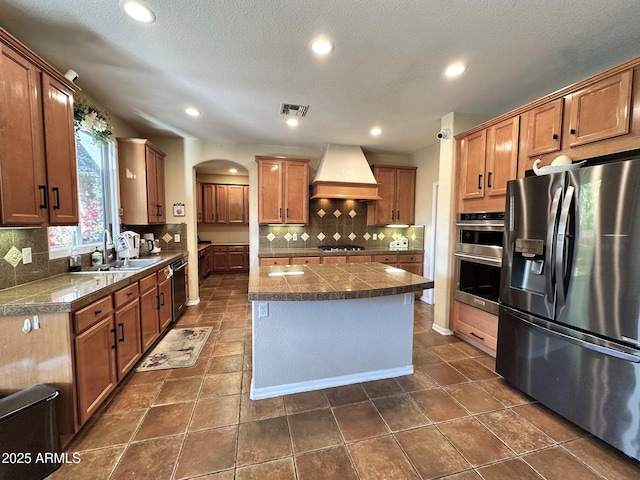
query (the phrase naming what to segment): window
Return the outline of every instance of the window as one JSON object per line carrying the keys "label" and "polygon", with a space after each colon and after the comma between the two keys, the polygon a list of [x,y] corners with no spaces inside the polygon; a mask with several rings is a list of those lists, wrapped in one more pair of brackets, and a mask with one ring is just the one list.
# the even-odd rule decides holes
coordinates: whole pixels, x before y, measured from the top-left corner
{"label": "window", "polygon": [[109,229],[114,234],[119,233],[108,227],[118,228],[118,222],[112,221],[117,218],[117,190],[114,143],[110,141],[104,144],[95,141],[85,132],[79,131],[76,136],[79,217],[79,226],[48,227],[48,233],[50,258],[58,258],[69,255],[71,249],[74,245],[79,253],[91,252],[102,245],[103,233],[105,229]]}

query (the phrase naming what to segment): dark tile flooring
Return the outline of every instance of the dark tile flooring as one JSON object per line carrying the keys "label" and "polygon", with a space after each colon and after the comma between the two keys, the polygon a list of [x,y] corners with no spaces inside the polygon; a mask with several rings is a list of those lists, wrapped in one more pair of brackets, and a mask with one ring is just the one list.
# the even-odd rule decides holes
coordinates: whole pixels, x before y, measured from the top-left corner
{"label": "dark tile flooring", "polygon": [[414,375],[256,401],[248,399],[251,374],[251,315],[247,297],[247,274],[211,276],[202,285],[199,306],[189,308],[178,325],[210,325],[215,329],[194,367],[131,374],[66,450],[79,453],[80,463],[63,465],[50,479],[141,479],[276,480],[423,479],[446,478],[452,480],[493,479],[640,479],[640,462],[629,459],[505,384],[494,371],[494,359],[453,337],[442,336],[432,330],[432,307],[418,301],[415,306]]}

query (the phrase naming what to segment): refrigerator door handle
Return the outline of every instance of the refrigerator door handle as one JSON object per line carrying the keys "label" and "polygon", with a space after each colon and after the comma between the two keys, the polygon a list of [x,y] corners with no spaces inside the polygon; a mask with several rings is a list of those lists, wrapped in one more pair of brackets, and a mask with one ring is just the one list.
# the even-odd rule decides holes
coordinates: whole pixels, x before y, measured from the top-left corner
{"label": "refrigerator door handle", "polygon": [[545,265],[547,265],[546,272],[545,271],[546,297],[548,303],[553,303],[554,299],[553,283],[554,275],[554,264],[553,260],[554,256],[554,247],[556,239],[558,213],[560,205],[560,200],[562,189],[558,188],[554,194],[550,212],[550,220],[547,232],[547,247],[545,255]]}
{"label": "refrigerator door handle", "polygon": [[558,337],[565,341],[596,352],[600,353],[626,361],[634,363],[640,363],[640,358],[639,356],[627,353],[600,345],[595,344],[566,334],[546,327],[538,324],[536,322],[518,315],[517,313],[510,309],[509,314],[532,328],[545,332],[546,334]]}
{"label": "refrigerator door handle", "polygon": [[557,306],[564,306],[566,298],[563,274],[564,270],[565,254],[565,245],[567,230],[567,226],[569,218],[569,211],[575,190],[573,186],[568,186],[566,192],[565,198],[563,202],[558,227],[557,240],[555,252],[555,258],[556,262],[555,273],[557,292]]}

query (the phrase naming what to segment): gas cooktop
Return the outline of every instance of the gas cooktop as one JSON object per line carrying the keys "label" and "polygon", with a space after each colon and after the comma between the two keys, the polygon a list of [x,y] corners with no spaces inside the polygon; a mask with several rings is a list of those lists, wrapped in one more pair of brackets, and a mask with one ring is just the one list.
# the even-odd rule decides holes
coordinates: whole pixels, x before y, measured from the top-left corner
{"label": "gas cooktop", "polygon": [[357,251],[364,250],[364,247],[355,245],[322,245],[317,248],[323,251]]}

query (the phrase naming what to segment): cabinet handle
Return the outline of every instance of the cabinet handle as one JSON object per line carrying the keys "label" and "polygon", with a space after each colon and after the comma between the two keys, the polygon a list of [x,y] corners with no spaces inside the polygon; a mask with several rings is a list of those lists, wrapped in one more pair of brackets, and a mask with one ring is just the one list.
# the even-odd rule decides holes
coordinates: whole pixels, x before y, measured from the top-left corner
{"label": "cabinet handle", "polygon": [[485,340],[484,337],[478,335],[473,332],[470,332],[470,335],[479,339],[480,340],[484,341]]}
{"label": "cabinet handle", "polygon": [[124,323],[119,323],[118,326],[120,327],[121,333],[121,339],[120,337],[119,342],[124,342],[125,338],[124,335]]}
{"label": "cabinet handle", "polygon": [[279,211],[279,218],[282,218],[282,209],[280,206]]}
{"label": "cabinet handle", "polygon": [[157,205],[157,215],[158,217],[162,217],[163,213],[163,206],[161,205]]}
{"label": "cabinet handle", "polygon": [[392,210],[391,215],[392,220],[396,219],[395,218],[395,211]]}
{"label": "cabinet handle", "polygon": [[478,177],[478,183],[477,187],[479,191],[480,190],[482,189],[482,174],[479,174]]}
{"label": "cabinet handle", "polygon": [[114,349],[116,349],[117,344],[117,340],[116,329],[111,329],[111,333],[113,334],[113,338],[114,342],[111,348]]}
{"label": "cabinet handle", "polygon": [[42,193],[43,202],[41,203],[39,207],[42,209],[46,209],[47,207],[47,193],[46,186],[44,185],[39,185],[38,188]]}
{"label": "cabinet handle", "polygon": [[397,220],[400,220],[400,212],[398,209],[397,214]]}
{"label": "cabinet handle", "polygon": [[286,218],[289,218],[288,210],[288,206],[286,209]]}
{"label": "cabinet handle", "polygon": [[571,130],[570,128],[570,134],[576,134],[576,130],[572,128]]}
{"label": "cabinet handle", "polygon": [[127,292],[127,296],[130,296],[134,293],[131,291],[129,292]]}
{"label": "cabinet handle", "polygon": [[55,203],[53,207],[54,211],[56,209],[60,209],[60,204],[59,187],[52,187],[52,190],[54,194],[55,198]]}
{"label": "cabinet handle", "polygon": [[160,296],[158,295],[156,296],[157,302],[157,309],[159,310],[161,307],[160,300]]}
{"label": "cabinet handle", "polygon": [[487,179],[488,184],[488,188],[492,188],[492,184],[491,182],[492,176],[492,172],[488,172]]}
{"label": "cabinet handle", "polygon": [[553,141],[554,140],[557,140],[559,138],[558,134],[554,133],[552,136]]}
{"label": "cabinet handle", "polygon": [[94,310],[94,315],[100,315],[98,314],[102,313],[102,309],[100,309],[95,311]]}
{"label": "cabinet handle", "polygon": [[164,306],[165,305],[164,296],[164,292],[161,292],[161,306]]}

